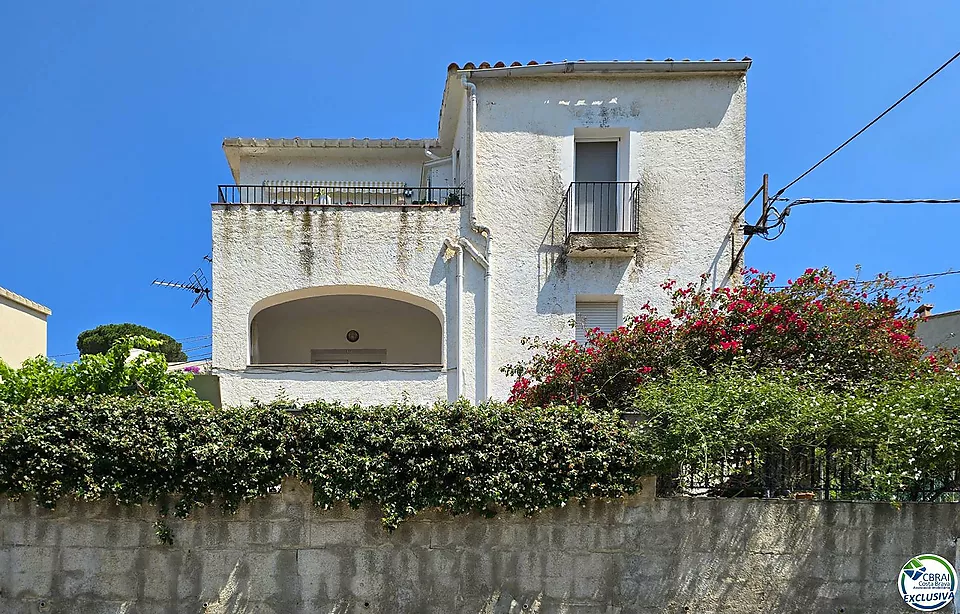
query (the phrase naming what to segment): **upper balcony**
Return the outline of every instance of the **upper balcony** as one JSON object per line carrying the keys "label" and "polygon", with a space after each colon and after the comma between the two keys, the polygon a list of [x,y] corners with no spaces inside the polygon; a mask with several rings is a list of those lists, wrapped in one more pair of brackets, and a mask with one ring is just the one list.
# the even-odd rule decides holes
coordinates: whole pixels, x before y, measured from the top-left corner
{"label": "upper balcony", "polygon": [[565,224],[566,249],[569,257],[612,258],[628,258],[633,256],[639,244],[638,206],[640,193],[640,182],[601,181],[597,182],[572,182],[564,195],[561,211]]}
{"label": "upper balcony", "polygon": [[326,181],[321,182],[299,181],[266,181],[259,185],[219,185],[217,204],[232,204],[267,205],[273,206],[288,205],[343,207],[457,207],[463,203],[463,187],[409,186],[402,182],[380,182]]}

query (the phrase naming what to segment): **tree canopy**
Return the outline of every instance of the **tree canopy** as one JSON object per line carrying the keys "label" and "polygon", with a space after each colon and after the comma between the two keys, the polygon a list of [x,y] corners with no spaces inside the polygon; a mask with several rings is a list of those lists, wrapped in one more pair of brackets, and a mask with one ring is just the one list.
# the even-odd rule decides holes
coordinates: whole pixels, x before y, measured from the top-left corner
{"label": "tree canopy", "polygon": [[92,354],[105,354],[117,340],[127,337],[136,336],[141,336],[160,341],[161,345],[156,351],[162,353],[168,362],[182,362],[188,360],[187,354],[183,352],[182,345],[170,336],[144,326],[130,323],[106,324],[80,333],[77,340],[77,347],[81,355]]}

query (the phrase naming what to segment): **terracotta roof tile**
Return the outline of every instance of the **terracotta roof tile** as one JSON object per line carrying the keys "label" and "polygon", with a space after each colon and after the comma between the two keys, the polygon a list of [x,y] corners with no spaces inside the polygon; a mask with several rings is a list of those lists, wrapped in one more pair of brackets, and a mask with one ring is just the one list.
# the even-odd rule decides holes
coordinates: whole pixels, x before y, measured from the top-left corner
{"label": "terracotta roof tile", "polygon": [[[547,61],[539,62],[535,60],[531,60],[525,63],[518,61],[514,61],[508,64],[502,61],[498,61],[494,64],[484,61],[478,63],[474,62],[467,62],[461,65],[456,62],[450,63],[447,68],[448,72],[453,72],[461,70],[480,70],[494,68],[533,66],[544,64],[554,64],[554,61]],[[652,58],[648,58],[642,61],[649,62],[675,62],[679,61],[686,62],[748,62],[752,61],[750,57],[745,57],[740,60],[733,58],[725,60],[718,58],[711,59],[713,60],[684,58],[680,61],[669,57],[662,60],[655,60]],[[588,62],[584,59],[579,59],[575,61],[571,60],[565,60],[560,63],[569,63],[571,62],[582,63]],[[633,62],[633,60],[625,60],[625,62]],[[611,62],[617,62],[620,60],[611,60]]]}

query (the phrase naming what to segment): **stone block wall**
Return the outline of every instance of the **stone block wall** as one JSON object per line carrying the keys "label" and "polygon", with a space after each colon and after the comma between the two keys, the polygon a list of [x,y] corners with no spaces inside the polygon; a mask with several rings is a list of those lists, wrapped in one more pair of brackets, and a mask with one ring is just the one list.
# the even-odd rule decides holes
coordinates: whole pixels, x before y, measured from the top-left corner
{"label": "stone block wall", "polygon": [[233,516],[205,508],[187,520],[169,520],[175,543],[161,546],[155,534],[156,509],[66,502],[52,513],[27,500],[0,500],[0,613],[170,614],[177,613],[491,613],[575,612],[596,613],[755,613],[759,612],[890,613],[910,611],[901,602],[895,585],[900,567],[913,555],[932,551],[952,560],[960,524],[956,506],[948,504],[906,504],[899,508],[880,503],[683,499],[655,499],[647,494],[625,500],[576,503],[531,517],[505,514],[489,520],[477,515],[457,517],[436,513],[422,514],[390,534],[381,527],[376,508],[318,510],[311,505],[309,488],[288,484],[282,494],[246,506]]}

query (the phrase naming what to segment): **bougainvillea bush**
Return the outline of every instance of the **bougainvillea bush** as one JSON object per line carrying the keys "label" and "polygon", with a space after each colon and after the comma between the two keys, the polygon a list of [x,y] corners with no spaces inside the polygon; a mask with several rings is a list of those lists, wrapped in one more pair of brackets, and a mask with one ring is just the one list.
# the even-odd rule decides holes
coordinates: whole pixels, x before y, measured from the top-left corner
{"label": "bougainvillea bush", "polygon": [[924,347],[912,336],[918,319],[910,314],[910,307],[920,299],[921,288],[904,286],[885,275],[867,283],[838,279],[827,269],[808,269],[801,277],[776,287],[774,275],[751,270],[745,272],[742,285],[712,290],[669,282],[662,286],[671,296],[670,314],[661,314],[649,305],[619,328],[606,334],[596,329],[587,332],[587,343],[524,339],[524,343],[535,352],[531,359],[503,368],[506,373],[516,378],[510,401],[529,407],[553,404],[584,404],[597,408],[613,409],[628,406],[634,389],[684,367],[710,371],[722,366],[740,364],[757,372],[777,370],[806,374],[810,380],[838,389],[850,384],[900,378],[935,368],[950,357],[924,357]]}

